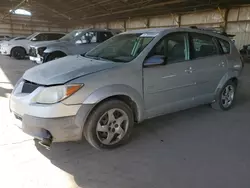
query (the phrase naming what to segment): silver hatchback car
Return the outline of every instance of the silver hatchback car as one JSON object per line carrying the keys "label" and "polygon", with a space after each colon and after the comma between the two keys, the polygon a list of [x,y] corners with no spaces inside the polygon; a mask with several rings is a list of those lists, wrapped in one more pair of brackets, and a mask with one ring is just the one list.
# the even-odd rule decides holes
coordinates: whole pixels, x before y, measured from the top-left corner
{"label": "silver hatchback car", "polygon": [[20,125],[24,132],[41,140],[41,144],[48,146],[53,142],[77,141],[85,137],[88,142],[96,148],[110,149],[125,143],[129,138],[132,132],[134,124],[153,117],[182,110],[203,104],[209,104],[216,109],[227,110],[231,108],[234,102],[238,79],[243,67],[239,53],[230,39],[222,35],[197,29],[187,28],[162,28],[130,31],[117,35],[106,41],[84,55],[68,56],[27,70],[14,89],[10,101],[10,109],[21,122]]}

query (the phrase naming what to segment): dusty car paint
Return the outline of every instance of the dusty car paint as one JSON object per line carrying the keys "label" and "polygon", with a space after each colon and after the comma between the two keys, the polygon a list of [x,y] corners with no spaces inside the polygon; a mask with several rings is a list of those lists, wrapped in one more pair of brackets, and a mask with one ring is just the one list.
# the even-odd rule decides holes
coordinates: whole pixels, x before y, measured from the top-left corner
{"label": "dusty car paint", "polygon": [[[138,33],[143,36],[150,35],[154,37],[152,41],[148,44],[138,56],[129,62],[125,63],[114,62],[106,60],[100,60],[78,56],[71,56],[61,59],[30,69],[24,74],[23,80],[40,85],[36,91],[45,87],[66,84],[84,84],[84,86],[70,97],[56,104],[49,105],[32,103],[31,98],[32,94],[13,93],[11,98],[10,105],[11,110],[19,114],[25,114],[25,126],[30,135],[36,136],[40,129],[47,129],[56,135],[55,141],[70,141],[82,138],[82,130],[88,116],[92,109],[103,100],[113,96],[128,96],[135,105],[135,121],[140,122],[146,119],[196,106],[201,104],[212,103],[215,99],[220,88],[222,88],[227,81],[233,78],[238,78],[242,69],[242,63],[238,52],[231,40],[224,36],[218,34],[195,29],[183,28],[173,28],[167,29],[162,28],[156,29],[129,31],[120,35],[132,33]],[[166,65],[148,67],[144,66],[144,62],[152,48],[165,36],[177,32],[191,32],[205,34],[225,40],[230,44],[231,50],[230,54],[220,54],[206,58],[194,59],[189,59],[183,63],[166,64]],[[63,129],[56,121],[55,116],[60,123],[62,118],[68,117],[71,123]],[[44,122],[44,124],[31,125],[30,123],[35,121],[28,121],[27,117],[31,118],[34,117],[37,122]],[[37,110],[41,109],[39,115],[34,115],[32,109]],[[52,127],[48,126],[51,120],[49,118],[53,118],[54,126]],[[72,117],[75,121],[71,130]],[[21,108],[30,110],[23,112]],[[68,111],[72,106],[73,112]],[[32,133],[32,126],[36,128]],[[73,135],[69,139],[68,135]]]}

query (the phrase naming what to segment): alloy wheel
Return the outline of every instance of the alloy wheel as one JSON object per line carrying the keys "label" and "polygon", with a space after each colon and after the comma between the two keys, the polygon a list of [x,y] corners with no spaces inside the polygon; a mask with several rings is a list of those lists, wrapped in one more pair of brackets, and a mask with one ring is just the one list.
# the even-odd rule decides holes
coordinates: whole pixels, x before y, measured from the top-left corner
{"label": "alloy wheel", "polygon": [[107,145],[113,145],[117,143],[122,140],[122,138],[126,135],[128,128],[129,124],[129,120],[128,116],[123,110],[116,108],[115,109],[111,109],[104,113],[98,121],[96,128],[96,133],[97,137],[102,144]]}
{"label": "alloy wheel", "polygon": [[230,107],[232,105],[235,95],[235,90],[234,86],[230,85],[227,85],[224,89],[221,96],[221,102],[223,107],[226,108]]}

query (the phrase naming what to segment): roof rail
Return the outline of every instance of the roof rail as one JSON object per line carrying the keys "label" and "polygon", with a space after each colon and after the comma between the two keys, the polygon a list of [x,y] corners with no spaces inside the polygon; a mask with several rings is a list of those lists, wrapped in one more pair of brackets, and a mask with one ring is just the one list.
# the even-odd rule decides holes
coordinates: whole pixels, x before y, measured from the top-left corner
{"label": "roof rail", "polygon": [[215,28],[211,28],[213,27],[209,28],[208,27],[206,28],[207,27],[201,28],[200,28],[196,26],[191,26],[189,27],[193,29],[197,29],[201,30],[214,32],[221,35],[226,36],[230,38],[234,37],[236,35],[226,33],[225,31],[220,30],[218,29],[223,29],[221,28],[217,29]]}

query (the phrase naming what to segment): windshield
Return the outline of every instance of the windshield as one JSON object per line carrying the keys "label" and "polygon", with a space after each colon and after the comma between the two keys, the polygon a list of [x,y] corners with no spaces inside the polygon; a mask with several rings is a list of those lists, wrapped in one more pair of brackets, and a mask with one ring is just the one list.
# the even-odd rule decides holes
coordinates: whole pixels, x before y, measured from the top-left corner
{"label": "windshield", "polygon": [[99,59],[105,59],[116,62],[129,62],[131,61],[138,56],[147,45],[152,41],[154,37],[145,35],[140,33],[131,33],[129,34],[124,34],[118,35],[101,44],[86,54],[85,57]]}
{"label": "windshield", "polygon": [[69,33],[63,37],[58,40],[65,41],[72,41],[70,40],[77,38],[75,37],[79,37],[85,33],[85,31],[83,30],[75,30]]}
{"label": "windshield", "polygon": [[37,33],[33,33],[33,34],[27,37],[27,38],[25,39],[30,40],[37,35]]}

